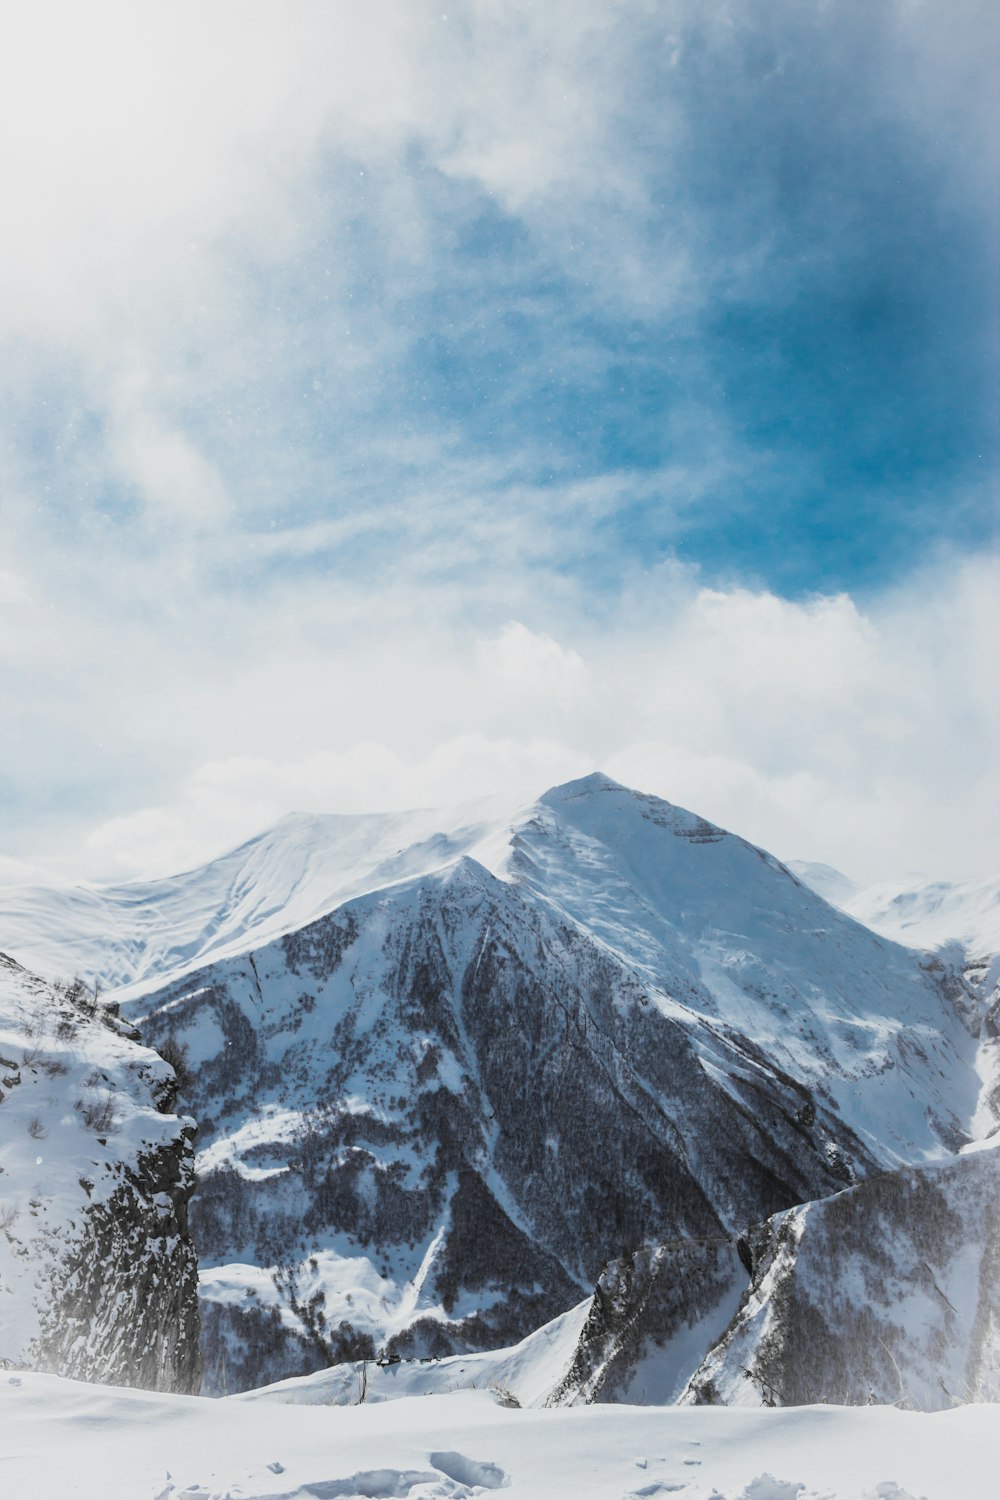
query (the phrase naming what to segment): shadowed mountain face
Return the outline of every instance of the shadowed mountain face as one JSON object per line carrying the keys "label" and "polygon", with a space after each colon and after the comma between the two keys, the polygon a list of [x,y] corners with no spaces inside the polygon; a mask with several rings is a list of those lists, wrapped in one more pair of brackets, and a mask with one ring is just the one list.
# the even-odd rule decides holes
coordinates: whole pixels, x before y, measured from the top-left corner
{"label": "shadowed mountain face", "polygon": [[725,1236],[792,1204],[832,1192],[877,1167],[933,1156],[963,1139],[977,1104],[976,1043],[962,1022],[952,976],[871,933],[828,906],[768,855],[683,811],[596,777],[555,789],[510,822],[483,829],[462,852],[424,841],[422,852],[395,851],[408,877],[348,900],[306,927],[179,977],[129,1006],[151,1044],[186,1050],[185,1106],[200,1119],[199,1189],[192,1211],[201,1264],[208,1388],[236,1389],[381,1349],[418,1354],[509,1344],[588,1294],[606,1262],[646,1241]]}

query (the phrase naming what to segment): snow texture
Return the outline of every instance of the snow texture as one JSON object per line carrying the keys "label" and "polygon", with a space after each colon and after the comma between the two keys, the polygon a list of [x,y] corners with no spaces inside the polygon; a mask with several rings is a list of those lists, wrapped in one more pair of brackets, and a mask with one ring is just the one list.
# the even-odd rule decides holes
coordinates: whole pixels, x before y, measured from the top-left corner
{"label": "snow texture", "polygon": [[995,1407],[972,1407],[932,1415],[884,1409],[814,1407],[783,1411],[617,1406],[521,1411],[498,1406],[487,1392],[466,1392],[335,1409],[161,1395],[81,1385],[42,1375],[0,1376],[0,1430],[17,1436],[4,1445],[4,1493],[44,1500],[398,1500],[468,1500],[493,1494],[508,1500],[631,1500],[639,1495],[693,1500],[984,1500],[995,1491]]}

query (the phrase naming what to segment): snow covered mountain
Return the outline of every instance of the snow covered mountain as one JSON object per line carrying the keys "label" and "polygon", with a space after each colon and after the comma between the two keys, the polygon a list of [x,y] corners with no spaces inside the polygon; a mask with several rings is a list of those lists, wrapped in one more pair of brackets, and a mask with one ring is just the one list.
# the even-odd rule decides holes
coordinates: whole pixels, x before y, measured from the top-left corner
{"label": "snow covered mountain", "polygon": [[374,1402],[468,1390],[491,1390],[500,1401],[532,1408],[615,1402],[636,1405],[817,1406],[893,1405],[936,1412],[967,1402],[1000,1402],[1000,1148],[993,1144],[940,1162],[879,1174],[837,1195],[778,1214],[741,1237],[674,1241],[641,1249],[607,1265],[592,1296],[509,1349],[400,1363],[348,1364],[257,1390],[242,1399],[303,1405],[356,1405],[361,1395]]}
{"label": "snow covered mountain", "polygon": [[[406,820],[367,829],[344,819],[349,850],[335,848],[341,819],[323,825],[332,847],[316,852],[314,819],[305,826],[310,858],[277,860],[290,876],[293,913],[323,905],[318,869],[338,871],[327,914],[301,928],[249,887],[231,893],[226,920],[148,938],[136,957],[143,974],[126,1007],[149,1041],[187,1049],[184,1101],[202,1127],[193,1223],[200,1254],[209,1389],[237,1389],[382,1348],[419,1355],[508,1345],[590,1294],[605,1264],[646,1242],[731,1236],[780,1209],[832,1192],[878,1168],[941,1156],[969,1139],[983,1087],[961,977],[873,934],[826,904],[769,855],[691,814],[597,776],[554,789],[512,818],[457,815],[439,838],[421,813],[416,845],[391,848]],[[256,849],[296,840],[288,823]],[[157,964],[181,970],[151,989]],[[194,968],[194,952],[218,954]]]}
{"label": "snow covered mountain", "polygon": [[980,1073],[984,1081],[979,1115],[973,1134],[988,1131],[1000,1111],[1000,877],[960,883],[921,881],[883,883],[862,889],[828,866],[793,861],[789,867],[803,882],[869,928],[897,942],[934,952],[939,962],[952,969],[962,968],[965,985],[976,1001],[968,1023],[981,1034]]}
{"label": "snow covered mountain", "polygon": [[972,958],[983,957],[1000,952],[1000,877],[975,882],[953,883],[927,881],[904,886],[885,884],[865,888],[845,903],[845,910],[874,929],[912,946],[939,947],[955,942],[961,944]]}
{"label": "snow covered mountain", "polygon": [[675,1240],[642,1248],[607,1265],[592,1296],[510,1348],[400,1363],[349,1364],[271,1385],[242,1399],[305,1405],[355,1405],[361,1397],[376,1402],[465,1390],[490,1390],[502,1401],[527,1407],[621,1403],[637,1405],[817,1406],[895,1405],[938,1412],[967,1402],[1000,1402],[1000,1147],[994,1142],[948,1159],[876,1175],[839,1194],[786,1211],[750,1229],[745,1236]]}
{"label": "snow covered mountain", "polygon": [[0,953],[0,1357],[11,1364],[91,1380],[188,1392],[200,1379],[196,1257],[187,1229],[187,1205],[193,1186],[192,1123],[172,1114],[175,1086],[172,1070],[158,1055],[137,1044],[131,1027],[81,988],[51,987]]}
{"label": "snow covered mountain", "polygon": [[299,928],[352,897],[415,874],[438,869],[488,835],[512,810],[494,798],[453,808],[371,816],[290,814],[273,828],[202,867],[162,879],[107,886],[51,886],[0,882],[0,941],[24,966],[50,979],[80,978],[90,986],[97,980],[121,999],[179,974]]}

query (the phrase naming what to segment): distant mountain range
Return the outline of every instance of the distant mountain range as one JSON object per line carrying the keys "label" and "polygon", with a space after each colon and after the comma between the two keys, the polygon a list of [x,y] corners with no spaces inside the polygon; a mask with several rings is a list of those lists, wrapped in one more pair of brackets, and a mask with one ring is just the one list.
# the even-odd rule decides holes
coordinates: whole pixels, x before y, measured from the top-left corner
{"label": "distant mountain range", "polygon": [[865,925],[895,941],[915,947],[934,949],[956,944],[965,949],[970,959],[986,959],[1000,952],[1000,877],[964,882],[945,882],[915,879],[860,887],[830,866],[802,861],[791,861],[788,866],[804,883]]}

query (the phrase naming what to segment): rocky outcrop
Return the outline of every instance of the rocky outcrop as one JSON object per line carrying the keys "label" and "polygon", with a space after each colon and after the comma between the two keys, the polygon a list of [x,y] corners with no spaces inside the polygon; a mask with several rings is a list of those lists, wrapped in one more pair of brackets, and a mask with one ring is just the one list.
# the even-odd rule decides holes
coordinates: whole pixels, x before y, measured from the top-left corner
{"label": "rocky outcrop", "polygon": [[196,1257],[188,1230],[188,1203],[193,1187],[193,1124],[172,1114],[176,1084],[170,1067],[152,1051],[137,1044],[135,1030],[80,986],[49,986],[0,954],[0,1355],[7,1363],[80,1379],[174,1391],[196,1391],[201,1379]]}
{"label": "rocky outcrop", "polygon": [[644,1246],[633,1255],[610,1262],[598,1281],[570,1368],[545,1404],[560,1405],[613,1402],[664,1405],[676,1402],[705,1351],[726,1329],[749,1279],[741,1253],[744,1245],[726,1237]]}
{"label": "rocky outcrop", "polygon": [[1000,1401],[1000,1148],[988,1147],[948,1160],[878,1175],[830,1199],[801,1206],[759,1225],[748,1235],[753,1282],[731,1325],[694,1374],[683,1400],[688,1403],[773,1405],[890,1403],[922,1410],[937,1410],[967,1401]]}

